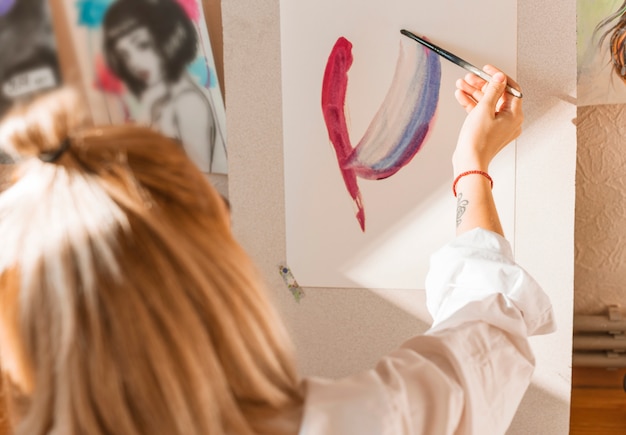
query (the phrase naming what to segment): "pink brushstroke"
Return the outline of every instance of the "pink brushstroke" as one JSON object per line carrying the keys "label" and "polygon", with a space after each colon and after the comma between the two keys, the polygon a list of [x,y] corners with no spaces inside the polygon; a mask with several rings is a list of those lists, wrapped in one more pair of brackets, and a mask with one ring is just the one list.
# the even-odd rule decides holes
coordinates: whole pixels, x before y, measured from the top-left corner
{"label": "pink brushstroke", "polygon": [[365,231],[365,215],[360,191],[357,182],[357,176],[355,170],[348,165],[353,151],[353,147],[350,141],[344,110],[348,78],[348,71],[352,64],[353,59],[351,51],[353,45],[345,38],[341,37],[337,40],[328,59],[324,76],[322,90],[322,109],[330,139],[335,149],[339,165],[346,187],[356,206],[357,210],[356,216],[362,231]]}
{"label": "pink brushstroke", "polygon": [[200,9],[198,5],[197,0],[176,0],[179,4],[184,10],[189,18],[194,22],[198,22],[200,15]]}

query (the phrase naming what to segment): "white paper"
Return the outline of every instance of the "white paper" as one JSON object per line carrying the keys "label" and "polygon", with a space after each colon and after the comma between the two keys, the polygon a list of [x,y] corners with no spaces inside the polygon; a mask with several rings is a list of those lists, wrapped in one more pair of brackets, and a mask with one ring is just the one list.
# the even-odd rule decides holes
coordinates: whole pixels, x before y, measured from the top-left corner
{"label": "white paper", "polygon": [[[426,38],[480,67],[490,62],[515,77],[517,20],[515,1],[452,1],[424,2],[400,0],[367,2],[339,0],[300,1],[282,0],[281,5],[281,21],[287,262],[302,287],[349,287],[414,289],[423,288],[430,253],[454,237],[456,202],[451,190],[452,176],[451,157],[465,113],[454,98],[455,81],[467,72],[446,60],[441,60],[441,92],[435,122],[423,147],[409,164],[388,179],[374,181],[358,179],[366,214],[366,231],[362,232],[355,217],[354,203],[346,190],[322,115],[320,98],[323,75],[328,57],[337,38],[343,36],[352,42],[354,61],[350,70],[346,103],[352,144],[357,143],[386,95],[396,66],[403,27]],[[498,156],[491,169],[495,185],[494,190],[504,229],[509,238],[513,238],[515,163],[513,143]]]}

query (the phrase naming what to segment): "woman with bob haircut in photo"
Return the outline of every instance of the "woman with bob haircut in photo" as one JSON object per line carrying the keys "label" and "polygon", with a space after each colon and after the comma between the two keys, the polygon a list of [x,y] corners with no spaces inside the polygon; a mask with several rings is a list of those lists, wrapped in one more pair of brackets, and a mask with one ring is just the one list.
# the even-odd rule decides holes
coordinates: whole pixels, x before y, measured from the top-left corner
{"label": "woman with bob haircut in photo", "polygon": [[504,92],[507,76],[490,66],[484,68],[493,78],[490,84],[473,75],[457,82],[456,98],[468,113],[452,159],[455,176],[454,191],[458,195],[457,238],[433,254],[426,285],[428,307],[435,322],[425,334],[415,336],[380,361],[375,368],[338,380],[299,378],[290,341],[253,264],[231,234],[228,206],[174,140],[148,128],[136,126],[86,126],[75,94],[68,90],[56,91],[10,113],[0,125],[0,146],[16,163],[2,167],[0,189],[0,357],[6,399],[15,435],[73,434],[106,435],[199,435],[238,434],[305,435],[504,434],[529,384],[535,362],[527,337],[554,330],[551,302],[535,281],[514,262],[509,244],[503,237],[487,171],[492,158],[522,131],[522,101]]}
{"label": "woman with bob haircut in photo", "polygon": [[177,0],[115,0],[107,10],[103,21],[104,51],[106,62],[113,73],[121,79],[139,102],[140,112],[137,117],[137,121],[153,125],[165,135],[179,140],[194,163],[204,172],[226,172],[226,153],[224,136],[218,121],[212,97],[208,90],[199,85],[187,70],[188,65],[196,59],[198,44],[198,36],[193,23]]}

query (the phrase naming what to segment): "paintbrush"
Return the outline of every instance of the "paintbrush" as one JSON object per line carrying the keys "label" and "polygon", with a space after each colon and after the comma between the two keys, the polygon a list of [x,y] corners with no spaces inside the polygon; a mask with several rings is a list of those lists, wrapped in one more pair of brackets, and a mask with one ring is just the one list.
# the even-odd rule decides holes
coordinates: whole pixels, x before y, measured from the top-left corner
{"label": "paintbrush", "polygon": [[[446,50],[422,38],[421,38],[409,31],[402,29],[400,33],[418,42],[433,51],[440,56],[474,74],[486,81],[490,81],[492,78],[490,75],[468,62]],[[506,91],[515,97],[522,98],[522,93],[518,90],[506,84]]]}

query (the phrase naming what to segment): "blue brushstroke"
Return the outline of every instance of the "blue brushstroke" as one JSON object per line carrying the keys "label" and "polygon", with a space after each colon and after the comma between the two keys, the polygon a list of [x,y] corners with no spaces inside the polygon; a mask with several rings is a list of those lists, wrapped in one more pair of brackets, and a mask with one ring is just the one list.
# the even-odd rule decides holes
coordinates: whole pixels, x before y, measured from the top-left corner
{"label": "blue brushstroke", "polygon": [[214,69],[210,69],[209,67],[209,72],[210,78],[208,87],[213,88],[214,88],[217,86],[218,82],[216,72]]}
{"label": "blue brushstroke", "polygon": [[[350,157],[349,167],[361,178],[373,180],[380,180],[391,176],[408,164],[421,148],[427,136],[438,105],[441,76],[441,63],[439,57],[425,48],[418,47],[415,54],[425,62],[416,66],[407,84],[403,97],[411,100],[395,97],[394,101],[386,99],[361,140]],[[388,113],[390,106],[399,107],[407,107],[403,113]],[[374,161],[371,156],[384,150],[384,154]],[[406,66],[398,64],[396,73]],[[400,80],[399,77],[394,76],[394,80]],[[393,95],[390,88],[389,98]]]}
{"label": "blue brushstroke", "polygon": [[101,26],[108,8],[114,0],[78,0],[76,3],[76,7],[78,11],[78,25],[90,28],[97,28]]}
{"label": "blue brushstroke", "polygon": [[199,57],[192,62],[192,63],[188,65],[187,70],[189,74],[193,76],[200,85],[206,88],[214,88],[217,83],[217,78],[214,70],[209,67],[205,57]]}
{"label": "blue brushstroke", "polygon": [[399,141],[384,158],[372,165],[371,168],[377,175],[376,180],[391,176],[410,161],[420,149],[427,134],[438,104],[439,99],[441,68],[440,60],[435,56],[429,54],[426,72],[427,76],[424,82],[419,78],[415,76],[410,86],[420,86],[424,91],[419,100],[415,102],[414,109]]}

